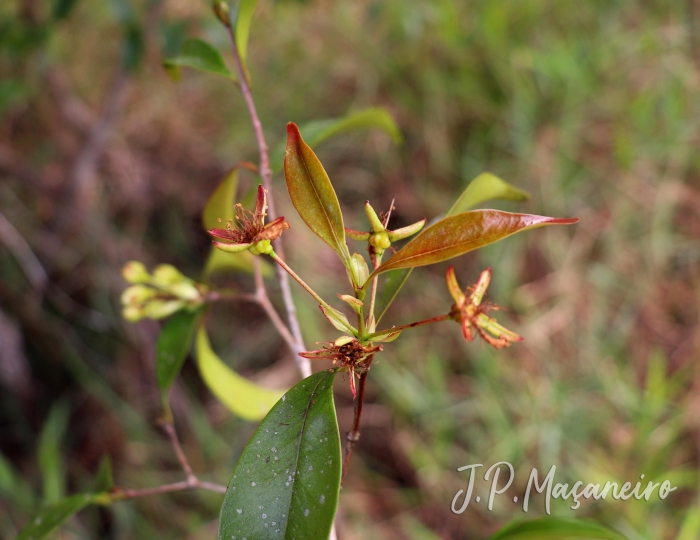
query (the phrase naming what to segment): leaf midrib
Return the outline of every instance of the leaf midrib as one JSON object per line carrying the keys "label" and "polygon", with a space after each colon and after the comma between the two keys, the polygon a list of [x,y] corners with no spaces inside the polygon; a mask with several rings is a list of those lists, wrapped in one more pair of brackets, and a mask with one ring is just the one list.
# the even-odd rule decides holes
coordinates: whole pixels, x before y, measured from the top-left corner
{"label": "leaf midrib", "polygon": [[320,206],[328,224],[332,235],[335,241],[337,250],[340,254],[342,251],[341,245],[333,225],[319,194],[312,176],[305,159],[301,151],[302,147],[298,140],[297,145],[299,149],[298,153],[300,157],[306,173],[309,179],[315,196],[319,205]]}
{"label": "leaf midrib", "polygon": [[294,500],[294,496],[297,490],[297,482],[298,464],[300,455],[300,451],[310,409],[313,404],[313,399],[316,395],[317,390],[321,383],[325,379],[325,375],[317,383],[309,398],[309,401],[304,414],[302,426],[298,439],[296,457],[294,463],[294,474],[290,499],[287,508],[287,519],[284,526],[284,538],[286,538],[286,534],[290,523],[292,502]]}

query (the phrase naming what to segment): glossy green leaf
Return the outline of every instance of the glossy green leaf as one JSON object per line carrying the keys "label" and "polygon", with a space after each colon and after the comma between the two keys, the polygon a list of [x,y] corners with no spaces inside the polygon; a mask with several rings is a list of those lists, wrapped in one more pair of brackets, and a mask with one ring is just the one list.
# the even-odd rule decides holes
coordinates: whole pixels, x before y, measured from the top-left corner
{"label": "glossy green leaf", "polygon": [[168,411],[168,398],[171,387],[180,372],[181,368],[190,349],[203,311],[201,309],[192,312],[185,310],[180,311],[171,316],[163,326],[156,345],[156,378],[164,406]]}
{"label": "glossy green leaf", "polygon": [[483,172],[470,182],[470,183],[450,209],[446,215],[447,216],[465,212],[477,205],[488,200],[499,199],[518,201],[524,201],[529,199],[530,195],[526,192],[515,187],[489,172]]}
{"label": "glossy green leaf", "polygon": [[246,447],[233,473],[221,511],[218,538],[255,539],[328,539],[338,503],[342,463],[338,427],[333,398],[334,371],[328,370],[310,376],[288,391],[264,419]]}
{"label": "glossy green leaf", "polygon": [[317,156],[303,140],[297,126],[293,123],[289,123],[287,129],[288,134],[286,156],[284,162],[285,177],[291,199],[298,213],[310,229],[333,249],[339,256],[348,269],[350,256],[345,240],[345,232],[343,218],[337,197],[329,178]]}
{"label": "glossy green leaf", "polygon": [[564,519],[553,517],[546,517],[539,519],[513,523],[492,536],[489,540],[579,540],[583,539],[590,540],[626,540],[626,537],[615,531],[594,522]]}
{"label": "glossy green leaf", "polygon": [[250,78],[247,66],[247,48],[252,21],[258,0],[241,0],[239,5],[235,28],[235,39],[236,45],[245,77],[247,82],[250,84]]}
{"label": "glossy green leaf", "polygon": [[[300,129],[304,134],[306,143],[312,148],[333,137],[351,131],[371,129],[379,129],[390,135],[393,141],[397,144],[402,143],[402,136],[398,126],[390,112],[383,108],[368,108],[345,116],[341,118],[316,120],[303,125]],[[285,149],[285,145],[280,145],[274,151],[271,160],[274,170],[281,170]]]}
{"label": "glossy green leaf", "polygon": [[190,67],[205,72],[224,76],[228,78],[235,79],[234,75],[227,67],[219,50],[214,47],[205,41],[196,38],[186,40],[183,45],[180,54],[175,57],[166,59],[163,64],[167,69],[176,71],[180,67]]}
{"label": "glossy green leaf", "polygon": [[235,216],[234,209],[235,200],[238,186],[238,177],[239,173],[237,167],[233,167],[228,172],[208,199],[206,204],[202,212],[202,225],[205,231],[215,228],[225,228],[227,220],[233,220]]}
{"label": "glossy green leaf", "polygon": [[410,268],[438,263],[455,257],[498,241],[521,231],[548,225],[560,225],[576,223],[579,218],[556,218],[491,210],[475,210],[444,218],[422,232],[377,269],[373,273],[370,278],[379,273],[404,268]]}
{"label": "glossy green leaf", "polygon": [[20,532],[16,540],[41,540],[75,514],[93,502],[97,496],[93,494],[78,494],[62,500],[39,511]]}
{"label": "glossy green leaf", "polygon": [[247,420],[256,421],[264,417],[284,392],[280,390],[273,390],[262,387],[248,380],[231,370],[212,350],[208,336],[204,328],[200,327],[196,339],[196,348],[199,371],[205,383],[211,391],[231,412]]}

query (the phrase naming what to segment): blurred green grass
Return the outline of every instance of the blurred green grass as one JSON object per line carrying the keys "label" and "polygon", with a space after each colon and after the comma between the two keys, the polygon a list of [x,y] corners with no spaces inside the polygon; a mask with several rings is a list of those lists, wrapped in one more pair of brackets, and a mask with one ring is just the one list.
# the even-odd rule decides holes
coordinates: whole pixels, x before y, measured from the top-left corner
{"label": "blurred green grass", "polygon": [[[249,54],[255,96],[271,147],[284,138],[284,124],[337,116],[368,106],[386,106],[396,115],[406,140],[398,149],[381,133],[345,136],[325,144],[317,151],[338,191],[349,227],[364,228],[363,201],[385,209],[395,195],[398,225],[443,213],[471,178],[487,169],[534,195],[527,204],[497,203],[499,209],[582,218],[574,228],[535,230],[464,257],[456,264],[462,281],[474,280],[486,265],[495,269],[490,299],[510,309],[498,318],[527,338],[524,343],[499,353],[461,340],[457,324],[419,330],[388,346],[372,372],[363,438],[341,497],[340,538],[484,538],[523,512],[498,504],[491,513],[481,504],[454,516],[449,504],[466,479],[455,470],[466,463],[512,462],[522,483],[532,466],[546,472],[552,464],[567,481],[632,481],[639,477],[671,479],[679,488],[664,501],[598,501],[572,512],[561,501],[553,503],[554,514],[599,519],[632,539],[690,539],[699,537],[697,375],[700,298],[699,72],[692,2],[547,2],[540,0],[411,3],[363,0],[354,2],[261,2],[253,28]],[[143,487],[180,478],[168,444],[153,425],[159,411],[152,371],[155,324],[131,326],[118,319],[119,266],[129,258],[174,263],[191,276],[198,275],[208,244],[198,225],[198,213],[227,166],[257,154],[241,98],[224,80],[188,72],[177,86],[169,81],[159,62],[187,36],[205,37],[226,51],[225,36],[203,5],[168,0],[146,38],[143,65],[132,75],[128,95],[97,176],[101,197],[88,211],[91,227],[77,232],[66,223],[87,210],[76,205],[71,167],[86,136],[66,119],[49,78],[57,72],[87,109],[98,113],[119,62],[122,32],[114,6],[79,1],[70,17],[50,29],[36,25],[48,8],[12,1],[0,7],[0,143],[0,211],[29,243],[48,272],[52,294],[38,302],[11,251],[0,244],[0,305],[4,329],[17,328],[19,373],[3,370],[0,404],[0,536],[11,537],[41,501],[88,487],[103,452],[112,455],[118,485]],[[211,538],[215,533],[220,498],[214,494],[184,493],[88,510],[56,536],[124,538]],[[174,393],[174,409],[188,456],[202,476],[224,484],[253,427],[231,417],[208,395],[190,364]],[[234,306],[218,306],[210,320],[215,347],[237,370],[291,384],[290,356],[261,313]],[[297,218],[278,176],[276,198],[293,227],[285,236],[292,264],[305,276],[315,276],[330,297],[343,271]],[[444,266],[416,271],[385,320],[397,324],[438,312],[450,301],[444,286]],[[334,337],[314,305],[295,290],[308,344]],[[337,398],[342,432],[352,416],[347,389],[339,383]],[[38,47],[29,38],[42,31],[48,36]],[[62,431],[60,414],[68,414],[68,429]],[[143,7],[133,3],[135,17],[141,21]],[[539,500],[528,516],[544,512]],[[0,362],[8,366],[9,347]]]}

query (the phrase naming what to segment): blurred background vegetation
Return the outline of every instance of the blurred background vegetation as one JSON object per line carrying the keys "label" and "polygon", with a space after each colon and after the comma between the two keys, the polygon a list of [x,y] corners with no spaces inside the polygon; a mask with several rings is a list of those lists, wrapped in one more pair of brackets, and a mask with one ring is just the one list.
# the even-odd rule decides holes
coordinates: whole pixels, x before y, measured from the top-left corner
{"label": "blurred background vegetation", "polygon": [[[506,460],[516,467],[515,489],[523,492],[530,469],[557,466],[557,480],[593,482],[668,479],[679,488],[664,501],[588,501],[574,513],[561,500],[552,504],[555,515],[596,518],[635,539],[699,539],[700,343],[700,39],[693,0],[551,2],[545,0],[399,1],[267,0],[259,4],[248,52],[255,98],[270,144],[284,140],[286,123],[338,116],[369,106],[386,106],[396,117],[406,141],[398,147],[380,131],[341,136],[317,149],[336,187],[350,227],[364,230],[363,201],[385,210],[396,196],[395,225],[441,214],[475,175],[487,169],[532,194],[527,203],[494,203],[499,209],[582,218],[575,227],[539,229],[504,241],[457,261],[460,282],[472,281],[489,264],[495,270],[490,299],[510,309],[498,318],[527,340],[503,352],[464,342],[453,323],[407,333],[386,349],[371,373],[362,439],[341,497],[338,524],[340,539],[482,539],[523,513],[519,505],[501,502],[490,512],[474,503],[460,516],[449,511],[453,495],[467,482],[457,466]],[[144,487],[181,479],[177,463],[156,422],[160,412],[153,367],[157,322],[126,323],[120,316],[121,266],[130,259],[171,263],[197,278],[210,244],[199,223],[201,208],[229,166],[242,160],[257,161],[255,141],[239,91],[225,79],[184,70],[180,83],[171,82],[161,63],[188,37],[202,37],[217,45],[231,63],[225,34],[204,0],[135,1],[4,0],[0,8],[0,538],[11,538],[38,506],[90,487],[103,455],[111,456],[117,486]],[[85,510],[58,533],[56,538],[215,538],[221,497],[215,493],[183,492]],[[173,407],[185,450],[201,477],[224,484],[255,426],[231,416],[207,391],[190,362],[173,393]],[[257,306],[218,305],[207,319],[216,351],[238,371],[270,387],[290,387],[298,377],[290,353]],[[284,238],[292,265],[331,296],[344,279],[342,267],[296,216],[278,174],[275,196],[292,226]],[[394,325],[442,312],[451,301],[444,286],[445,265],[416,270],[386,319]],[[313,303],[295,288],[307,344],[335,337]],[[353,414],[349,390],[338,380],[337,406],[343,434]],[[241,275],[226,279],[250,288],[250,278]],[[527,516],[544,513],[541,495]]]}

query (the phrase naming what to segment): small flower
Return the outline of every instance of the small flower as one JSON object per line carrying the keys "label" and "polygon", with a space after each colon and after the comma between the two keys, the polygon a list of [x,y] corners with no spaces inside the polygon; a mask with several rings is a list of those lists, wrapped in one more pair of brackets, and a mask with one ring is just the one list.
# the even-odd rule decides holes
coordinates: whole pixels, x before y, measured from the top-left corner
{"label": "small flower", "polygon": [[326,342],[323,348],[311,351],[299,353],[302,357],[313,360],[333,360],[333,365],[339,366],[350,373],[349,381],[350,387],[354,399],[356,394],[355,376],[356,372],[362,372],[368,370],[375,353],[383,349],[382,345],[372,346],[364,346],[356,339],[349,336],[342,336],[334,342]]}
{"label": "small flower", "polygon": [[245,209],[239,204],[235,204],[235,225],[233,220],[226,224],[226,229],[212,229],[207,232],[215,239],[223,240],[223,242],[214,241],[213,245],[224,252],[237,253],[248,250],[257,255],[263,253],[268,254],[272,252],[271,241],[280,237],[284,231],[291,226],[284,221],[284,217],[280,217],[267,224],[264,223],[267,208],[266,195],[264,188],[260,185],[257,192],[255,212],[251,212]]}
{"label": "small flower", "polygon": [[497,349],[508,347],[513,342],[523,341],[522,337],[500,325],[497,321],[486,314],[489,310],[500,308],[492,304],[481,302],[491,279],[491,268],[486,269],[482,272],[476,284],[463,293],[456,279],[454,267],[449,266],[446,276],[447,286],[451,295],[455,301],[450,316],[454,321],[461,322],[464,338],[468,341],[472,341],[474,337],[474,328],[485,341]]}
{"label": "small flower", "polygon": [[425,219],[403,228],[392,231],[386,229],[393,205],[387,214],[377,215],[375,211],[368,201],[365,202],[365,211],[371,225],[371,232],[365,232],[357,231],[346,228],[346,232],[349,237],[356,240],[368,241],[370,247],[378,257],[381,257],[384,251],[390,248],[392,243],[406,238],[420,231],[426,223]]}

